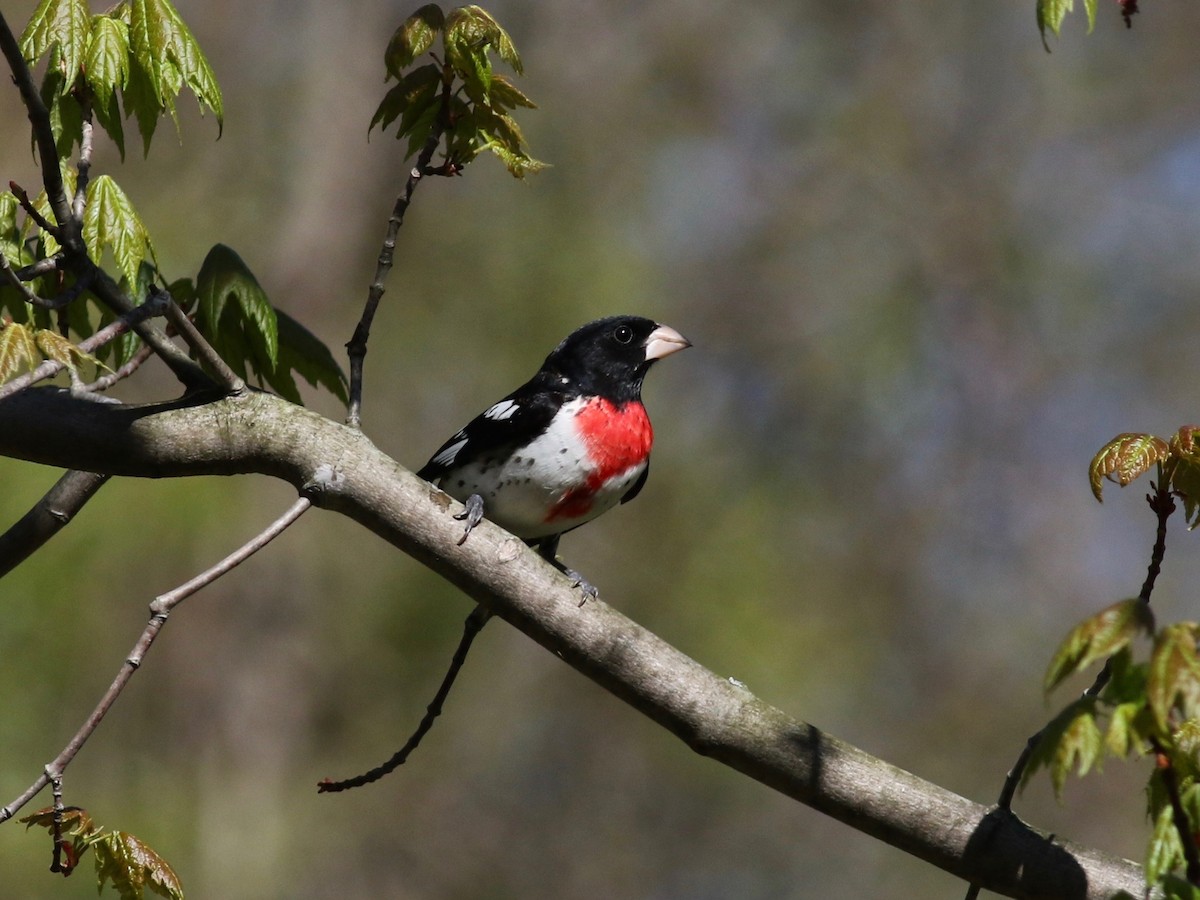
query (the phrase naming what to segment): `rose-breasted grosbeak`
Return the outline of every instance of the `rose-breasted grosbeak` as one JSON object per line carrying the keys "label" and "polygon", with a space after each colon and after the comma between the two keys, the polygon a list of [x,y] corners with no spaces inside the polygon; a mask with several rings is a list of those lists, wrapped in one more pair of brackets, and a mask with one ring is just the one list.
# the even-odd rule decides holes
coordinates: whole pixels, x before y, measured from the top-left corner
{"label": "rose-breasted grosbeak", "polygon": [[576,330],[554,349],[531,380],[495,403],[448,439],[417,474],[465,504],[463,542],[483,515],[530,544],[583,588],[585,596],[596,596],[596,590],[573,571],[560,564],[555,556],[560,536],[637,495],[647,479],[653,431],[641,398],[642,381],[653,362],[692,345],[674,329],[641,317],[619,316],[596,320]]}

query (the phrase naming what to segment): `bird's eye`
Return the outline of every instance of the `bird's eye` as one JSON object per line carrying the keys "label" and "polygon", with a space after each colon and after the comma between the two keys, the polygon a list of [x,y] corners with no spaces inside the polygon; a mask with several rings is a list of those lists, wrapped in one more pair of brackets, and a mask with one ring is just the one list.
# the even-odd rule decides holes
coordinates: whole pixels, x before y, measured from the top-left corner
{"label": "bird's eye", "polygon": [[615,340],[623,344],[629,344],[633,338],[633,330],[628,326],[619,326],[613,333]]}

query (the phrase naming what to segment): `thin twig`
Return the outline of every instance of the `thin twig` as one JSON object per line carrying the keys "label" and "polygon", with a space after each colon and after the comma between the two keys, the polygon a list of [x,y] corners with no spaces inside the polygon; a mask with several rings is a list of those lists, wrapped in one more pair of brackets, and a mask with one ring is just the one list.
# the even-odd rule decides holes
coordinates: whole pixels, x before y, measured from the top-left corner
{"label": "thin twig", "polygon": [[166,298],[166,318],[217,381],[218,386],[231,394],[241,393],[246,387],[243,379],[233,372],[208,341],[199,331],[167,291],[151,287],[151,296],[158,295]]}
{"label": "thin twig", "polygon": [[491,612],[483,606],[478,606],[466,617],[463,633],[450,665],[439,688],[416,729],[404,745],[385,763],[360,775],[340,781],[325,779],[318,783],[318,793],[338,792],[372,783],[387,775],[403,764],[420,743],[442,711],[443,705],[465,661],[475,637],[491,617]]}
{"label": "thin twig", "polygon": [[[200,365],[171,341],[163,331],[152,322],[139,322],[132,329],[171,370],[184,386],[191,391],[212,387],[213,381]],[[84,254],[81,259],[74,260],[75,267],[82,270],[90,270],[95,278],[90,288],[97,298],[118,316],[123,315],[136,308],[128,296],[108,274],[98,267]]]}
{"label": "thin twig", "polygon": [[78,390],[85,393],[96,393],[105,391],[122,380],[131,376],[154,354],[148,346],[142,345],[129,361],[117,369],[90,382],[78,386]]}
{"label": "thin twig", "polygon": [[69,523],[82,508],[108,480],[109,476],[75,470],[64,473],[55,484],[27,513],[0,536],[0,579],[34,553]]}
{"label": "thin twig", "polygon": [[48,299],[40,297],[27,285],[13,269],[6,255],[0,252],[0,270],[8,281],[22,296],[28,303],[38,307],[53,310],[66,305],[74,297]]}
{"label": "thin twig", "polygon": [[52,827],[53,854],[50,871],[54,873],[61,872],[65,875],[69,875],[74,869],[74,862],[71,852],[67,851],[67,862],[64,867],[62,860],[63,852],[67,847],[62,835],[64,806],[63,802],[62,777],[59,775],[51,778],[51,782],[53,802]]}
{"label": "thin twig", "polygon": [[[81,352],[90,353],[135,327],[138,323],[154,315],[162,314],[167,307],[161,296],[152,295],[147,301],[82,341],[77,346]],[[31,371],[0,386],[0,401],[27,388],[33,384],[54,376],[67,367],[57,360],[47,359]]]}
{"label": "thin twig", "polygon": [[364,310],[351,339],[346,345],[350,364],[350,400],[346,422],[351,428],[359,428],[361,423],[362,380],[364,362],[372,323],[380,301],[385,291],[384,282],[393,264],[397,236],[417,185],[429,170],[429,164],[445,130],[440,116],[438,123],[433,129],[407,179],[404,192],[397,197],[389,219],[374,278],[370,286]]}
{"label": "thin twig", "polygon": [[222,576],[261,549],[295,522],[312,505],[308,497],[301,497],[280,517],[261,533],[212,567],[175,589],[157,597],[150,604],[150,619],[106,692],[86,720],[59,755],[44,767],[42,774],[14,800],[0,809],[0,824],[11,818],[49,783],[60,777],[98,726],[140,666],[146,654],[166,622],[171,611],[185,599]]}
{"label": "thin twig", "polygon": [[[80,296],[90,285],[91,273],[86,272],[55,298],[43,298],[36,294],[25,282],[45,272],[35,270],[34,266],[26,267],[19,271],[13,270],[6,256],[0,252],[0,270],[11,284],[22,294],[23,298],[32,305],[52,311],[61,311]],[[46,268],[47,272],[57,270],[57,262]]]}
{"label": "thin twig", "polygon": [[39,260],[16,271],[16,275],[21,281],[26,282],[45,274],[60,270],[62,266],[62,254],[55,255]]}
{"label": "thin twig", "polygon": [[10,179],[9,184],[10,191],[16,198],[20,206],[39,228],[52,235],[57,239],[61,233],[59,227],[50,221],[39,211],[30,198],[28,192],[20,185]]}
{"label": "thin twig", "polygon": [[82,103],[82,121],[80,151],[76,166],[77,173],[76,190],[73,206],[73,216],[77,221],[82,222],[85,210],[87,189],[93,152],[94,131],[92,107],[90,101]]}

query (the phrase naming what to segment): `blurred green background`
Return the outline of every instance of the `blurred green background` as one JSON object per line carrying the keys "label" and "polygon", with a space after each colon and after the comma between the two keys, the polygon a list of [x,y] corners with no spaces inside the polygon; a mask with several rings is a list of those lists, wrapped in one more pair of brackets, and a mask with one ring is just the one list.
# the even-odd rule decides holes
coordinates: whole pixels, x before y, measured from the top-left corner
{"label": "blurred green background", "polygon": [[[1049,715],[1039,680],[1056,643],[1077,620],[1140,587],[1154,530],[1140,484],[1096,505],[1085,479],[1091,453],[1120,430],[1170,431],[1196,419],[1200,201],[1200,6],[1146,3],[1131,32],[1106,4],[1090,38],[1079,13],[1048,56],[1037,37],[1033,2],[820,2],[812,0],[525,3],[495,0],[487,6],[511,32],[527,64],[522,86],[542,107],[522,118],[535,155],[555,167],[520,185],[492,158],[419,187],[367,358],[364,427],[377,443],[413,469],[467,418],[521,381],[572,327],[601,315],[634,311],[678,327],[696,346],[653,371],[645,393],[658,433],[653,476],[639,500],[563,541],[563,554],[619,608],[718,672],[738,677],[768,702],[959,793],[990,803],[1023,742]],[[387,757],[411,730],[438,683],[470,606],[464,597],[348,520],[314,511],[269,549],[179,609],[128,691],[67,774],[66,800],[148,841],[175,865],[191,898],[754,898],[962,896],[956,880],[700,757],[500,622],[485,630],[439,725],[407,766],[372,788],[318,797],[316,781],[360,772]],[[396,141],[366,129],[383,89],[382,49],[407,4],[177,0],[225,90],[225,136],[184,97],[181,147],[165,124],[147,160],[101,148],[96,170],[113,170],[151,228],[165,273],[193,276],[213,242],[235,246],[276,301],[340,351],[358,318],[390,207],[407,174]],[[0,584],[0,803],[18,794],[57,752],[103,692],[143,625],[147,602],[244,542],[292,501],[290,487],[261,478],[112,482],[68,530]],[[1023,818],[1068,837],[1140,859],[1145,764],[1111,764],[1055,801],[1043,776],[1018,801]],[[49,842],[12,824],[0,830],[0,893],[23,898],[95,897],[90,865],[66,882],[48,874]],[[1175,522],[1155,604],[1164,620],[1197,617],[1197,539]],[[38,187],[23,112],[5,78],[0,103],[2,176]],[[0,526],[17,519],[56,479],[55,471],[0,459]],[[176,390],[150,372],[124,396],[145,398]],[[19,28],[35,3],[7,2],[3,13]],[[315,408],[341,418],[329,396],[313,396]]]}

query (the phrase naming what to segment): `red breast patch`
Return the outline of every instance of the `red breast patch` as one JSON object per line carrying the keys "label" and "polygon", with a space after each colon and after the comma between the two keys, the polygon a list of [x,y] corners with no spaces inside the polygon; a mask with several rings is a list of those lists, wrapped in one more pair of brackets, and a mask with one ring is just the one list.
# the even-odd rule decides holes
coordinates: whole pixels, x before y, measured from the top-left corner
{"label": "red breast patch", "polygon": [[650,452],[653,441],[653,430],[644,406],[638,401],[618,406],[605,399],[597,397],[585,404],[576,415],[575,426],[586,446],[593,469],[584,486],[570,491],[554,506],[546,521],[577,518],[587,514],[591,507],[595,494],[611,479],[642,463]]}

